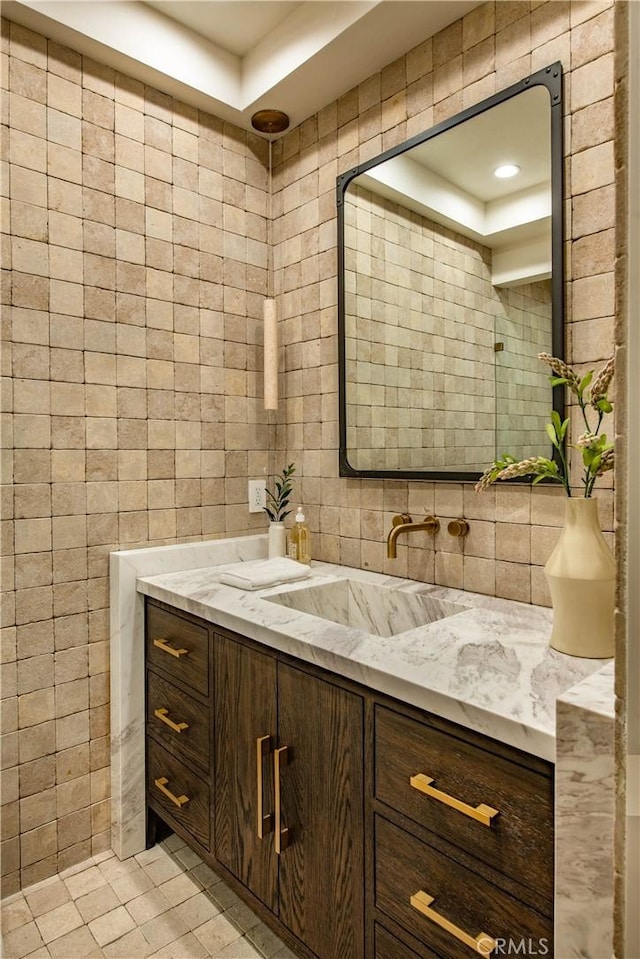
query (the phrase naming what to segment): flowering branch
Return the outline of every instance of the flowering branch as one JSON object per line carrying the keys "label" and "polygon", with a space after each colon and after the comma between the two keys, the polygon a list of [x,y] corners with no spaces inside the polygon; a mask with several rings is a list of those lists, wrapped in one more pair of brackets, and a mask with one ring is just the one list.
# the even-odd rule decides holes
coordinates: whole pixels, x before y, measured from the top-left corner
{"label": "flowering branch", "polygon": [[[586,430],[578,439],[573,448],[581,450],[584,469],[583,482],[585,498],[591,497],[597,478],[615,467],[614,443],[608,443],[606,434],[600,434],[603,417],[614,409],[607,395],[614,373],[614,359],[610,359],[594,379],[592,370],[581,379],[573,368],[563,361],[546,353],[540,353],[539,358],[549,366],[553,374],[550,378],[552,386],[566,385],[577,398]],[[534,485],[545,479],[561,483],[567,495],[571,496],[566,445],[569,418],[562,421],[556,411],[551,412],[551,422],[546,424],[546,431],[557,454],[558,462],[537,456],[518,461],[508,453],[495,460],[485,471],[475,487],[476,492],[483,491],[498,480],[511,479],[520,476],[532,476]],[[598,419],[594,426],[590,421],[594,410]]]}

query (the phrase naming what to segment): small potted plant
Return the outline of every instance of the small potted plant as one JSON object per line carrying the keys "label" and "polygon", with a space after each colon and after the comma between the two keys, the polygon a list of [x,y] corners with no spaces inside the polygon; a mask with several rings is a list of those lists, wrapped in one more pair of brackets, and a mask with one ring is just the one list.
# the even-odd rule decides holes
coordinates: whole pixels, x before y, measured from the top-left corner
{"label": "small potted plant", "polygon": [[286,552],[286,532],[284,521],[291,511],[288,507],[293,487],[292,477],[296,469],[295,464],[291,463],[283,469],[281,473],[274,483],[274,492],[266,487],[266,505],[264,509],[270,521],[269,532],[269,543],[268,554],[269,558],[284,556]]}

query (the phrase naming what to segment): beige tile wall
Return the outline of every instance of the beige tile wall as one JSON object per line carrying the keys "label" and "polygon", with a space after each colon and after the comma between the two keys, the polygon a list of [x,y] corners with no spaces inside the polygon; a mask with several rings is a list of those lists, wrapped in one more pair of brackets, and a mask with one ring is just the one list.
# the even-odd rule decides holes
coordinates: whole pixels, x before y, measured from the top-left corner
{"label": "beige tile wall", "polygon": [[[260,308],[266,287],[266,144],[15,25],[3,22],[2,53],[3,192],[3,462],[2,863],[5,894],[75,863],[109,844],[107,553],[114,548],[243,532],[265,523],[246,511],[246,478],[267,469],[271,432],[260,408]],[[534,602],[548,601],[542,569],[563,519],[563,498],[549,489],[502,488],[479,497],[466,485],[345,480],[338,477],[335,176],[559,57],[566,68],[568,355],[584,369],[611,354],[614,304],[613,15],[611,2],[488,2],[329,105],[276,144],[275,256],[285,349],[275,466],[295,458],[301,478],[297,496],[306,503],[315,557]],[[400,544],[397,561],[384,560],[384,539],[394,512],[470,518],[471,532],[462,545],[445,532]],[[611,481],[599,492],[604,529],[613,529]]]}
{"label": "beige tile wall", "polygon": [[3,427],[3,702],[2,865],[4,894],[70,866],[109,845],[109,742],[108,553],[115,548],[190,540],[266,527],[264,516],[247,513],[247,475],[261,476],[267,467],[269,427],[261,410],[261,313],[266,284],[266,143],[7,21],[3,21],[3,361],[5,417]]}
{"label": "beige tile wall", "polygon": [[545,425],[549,417],[549,369],[537,359],[540,352],[552,353],[551,322],[552,307],[551,280],[543,280],[512,287],[496,288],[501,310],[496,317],[496,341],[504,343],[504,350],[495,354],[496,397],[496,454],[500,455],[507,451],[521,459],[536,455],[540,452],[540,438],[544,435]]}
{"label": "beige tile wall", "polygon": [[[563,522],[564,498],[558,489],[504,486],[477,496],[470,485],[346,479],[338,476],[336,176],[558,59],[565,69],[565,204],[567,333],[565,354],[583,370],[601,365],[613,352],[614,300],[614,11],[610,0],[579,2],[501,2],[484,4],[377,73],[283,137],[276,145],[274,252],[284,323],[286,408],[280,418],[278,441],[284,457],[298,461],[315,557],[528,602],[549,603],[543,568]],[[405,510],[417,517],[434,511],[444,523],[434,540],[424,533],[400,540],[397,560],[386,561],[384,540],[394,514]],[[613,522],[611,474],[605,475],[598,491],[602,524],[610,539]],[[465,514],[471,529],[464,543],[451,538],[446,531],[447,520]],[[573,484],[580,489],[579,463],[572,470]]]}

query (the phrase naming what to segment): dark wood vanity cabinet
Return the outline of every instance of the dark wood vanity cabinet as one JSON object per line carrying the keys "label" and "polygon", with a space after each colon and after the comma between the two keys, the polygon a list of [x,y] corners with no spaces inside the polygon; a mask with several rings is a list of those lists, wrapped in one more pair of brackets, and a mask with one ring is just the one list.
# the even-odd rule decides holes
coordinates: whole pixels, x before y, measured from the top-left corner
{"label": "dark wood vanity cabinet", "polygon": [[[360,695],[256,647],[253,643],[147,601],[147,801],[153,812],[195,846],[206,861],[237,881],[236,891],[249,893],[249,900],[300,955],[329,959],[353,959],[364,956],[364,700]],[[208,774],[201,762],[200,733],[205,726],[210,736]],[[189,657],[198,662],[196,690],[196,669],[186,678]],[[184,710],[175,707],[175,693],[183,698]]]}
{"label": "dark wood vanity cabinet", "polygon": [[146,621],[147,675],[147,781],[149,809],[188,841],[303,959],[460,959],[473,955],[552,955],[553,875],[553,772],[552,765],[376,693],[148,599]]}

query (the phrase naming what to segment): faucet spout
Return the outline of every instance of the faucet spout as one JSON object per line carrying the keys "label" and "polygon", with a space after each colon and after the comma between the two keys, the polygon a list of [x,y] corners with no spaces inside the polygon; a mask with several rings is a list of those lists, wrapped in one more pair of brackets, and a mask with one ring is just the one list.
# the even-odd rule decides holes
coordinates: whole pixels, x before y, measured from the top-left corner
{"label": "faucet spout", "polygon": [[414,523],[410,515],[405,513],[394,516],[392,523],[392,527],[387,536],[387,558],[392,559],[397,558],[397,539],[400,533],[424,530],[435,534],[439,529],[440,523],[436,517],[429,515],[422,522]]}

